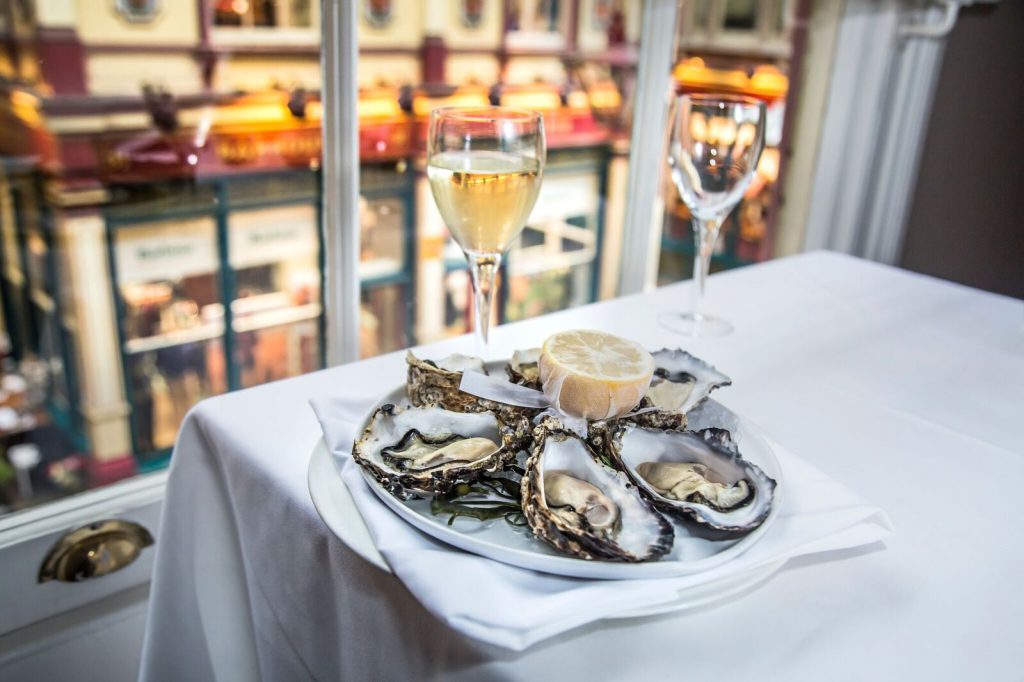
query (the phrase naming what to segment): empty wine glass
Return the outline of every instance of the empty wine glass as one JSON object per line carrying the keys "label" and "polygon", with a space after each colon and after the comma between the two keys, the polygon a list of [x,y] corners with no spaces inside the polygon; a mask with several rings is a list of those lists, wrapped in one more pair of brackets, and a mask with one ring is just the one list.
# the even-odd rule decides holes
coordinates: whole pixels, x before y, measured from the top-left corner
{"label": "empty wine glass", "polygon": [[695,290],[692,311],[684,313],[664,313],[659,320],[669,329],[693,336],[720,336],[730,332],[733,326],[725,320],[705,314],[702,310],[702,302],[712,253],[723,221],[736,205],[751,182],[764,145],[766,112],[764,103],[751,98],[722,95],[680,95],[674,102],[670,116],[672,131],[669,142],[668,157],[672,179],[691,214],[695,238],[694,271]]}

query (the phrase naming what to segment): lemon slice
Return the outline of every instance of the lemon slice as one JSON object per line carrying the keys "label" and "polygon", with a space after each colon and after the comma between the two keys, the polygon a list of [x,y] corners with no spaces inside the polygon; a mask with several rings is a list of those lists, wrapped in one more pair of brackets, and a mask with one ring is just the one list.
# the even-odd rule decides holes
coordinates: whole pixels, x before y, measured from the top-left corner
{"label": "lemon slice", "polygon": [[539,360],[539,372],[544,394],[558,410],[571,416],[596,420],[613,418],[627,413],[637,405],[648,389],[654,369],[654,358],[640,345],[614,335],[594,330],[568,330],[549,336],[543,344]]}

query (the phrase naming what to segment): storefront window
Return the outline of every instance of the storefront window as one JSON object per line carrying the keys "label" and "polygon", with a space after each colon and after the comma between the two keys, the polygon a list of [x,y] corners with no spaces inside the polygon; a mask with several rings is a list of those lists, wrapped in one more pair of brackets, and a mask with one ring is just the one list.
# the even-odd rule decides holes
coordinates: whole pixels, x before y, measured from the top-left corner
{"label": "storefront window", "polygon": [[248,387],[309,372],[321,366],[320,322],[322,311],[320,292],[319,243],[319,223],[316,207],[311,205],[234,211],[229,218],[229,253],[234,282],[235,296],[231,304],[234,354],[239,387]]}
{"label": "storefront window", "polygon": [[[464,258],[439,215],[424,174],[425,125],[430,111],[437,106],[508,105],[540,110],[544,115],[549,153],[541,193],[525,230],[508,252],[499,279],[495,317],[499,322],[523,319],[615,295],[620,265],[615,255],[622,241],[631,98],[635,81],[642,2],[588,0],[577,3],[543,2],[508,3],[499,1],[436,3],[428,11],[443,11],[443,16],[424,16],[416,2],[361,2],[359,71],[363,215],[363,355],[391,350],[410,343],[425,343],[472,330],[471,287]],[[402,228],[412,246],[404,255],[378,247]],[[375,279],[403,283],[387,295],[373,291]],[[413,48],[422,58],[409,57]]]}
{"label": "storefront window", "polygon": [[214,7],[214,24],[219,27],[224,26],[272,28],[279,27],[309,27],[311,23],[311,0],[217,0]]}
{"label": "storefront window", "polygon": [[[185,413],[201,399],[324,367],[319,98],[306,76],[319,73],[318,44],[297,47],[294,32],[273,43],[274,31],[311,25],[317,17],[310,2],[232,3],[244,25],[267,30],[259,47],[241,60],[203,48],[225,5],[209,6],[209,16],[196,16],[194,3],[169,3],[158,12],[77,13],[72,33],[53,46],[47,28],[68,18],[45,5],[33,17],[16,16],[17,41],[0,40],[1,64],[11,68],[11,87],[0,101],[0,386],[0,513],[16,510],[165,466]],[[40,457],[25,471],[16,470],[5,453],[18,444],[29,444]],[[119,42],[118,51],[93,49],[108,40]],[[149,48],[182,43],[181,53]]]}

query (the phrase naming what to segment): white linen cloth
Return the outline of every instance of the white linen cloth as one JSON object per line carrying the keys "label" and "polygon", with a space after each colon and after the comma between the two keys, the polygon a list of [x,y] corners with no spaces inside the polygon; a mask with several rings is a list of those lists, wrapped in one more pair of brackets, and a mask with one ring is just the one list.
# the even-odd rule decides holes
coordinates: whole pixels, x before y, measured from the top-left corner
{"label": "white linen cloth", "polygon": [[635,609],[667,604],[677,600],[680,590],[734,575],[781,560],[818,552],[847,549],[876,542],[892,534],[888,516],[777,444],[771,443],[783,471],[780,515],[754,547],[724,565],[698,574],[662,579],[628,580],[585,580],[545,574],[510,566],[449,547],[414,529],[383,505],[371,490],[350,454],[353,440],[360,432],[363,418],[376,402],[373,396],[355,395],[323,397],[311,401],[332,455],[341,463],[341,475],[378,548],[394,573],[431,613],[464,635],[516,651],[580,625]]}
{"label": "white linen cloth", "polygon": [[[311,398],[363,391],[374,396],[404,381],[402,352],[208,400],[193,409],[178,438],[159,530],[141,677],[145,680],[282,680],[443,679],[458,680],[623,679],[896,680],[1019,680],[1024,606],[1024,524],[1019,492],[1024,481],[1024,302],[833,254],[813,253],[712,276],[708,291],[708,308],[734,322],[732,336],[691,343],[660,328],[657,315],[687,306],[689,282],[497,328],[492,334],[496,357],[529,346],[558,328],[587,327],[617,332],[653,348],[680,344],[729,373],[736,383],[719,394],[729,407],[758,424],[797,456],[887,511],[898,531],[882,551],[842,550],[846,560],[795,558],[764,585],[713,608],[673,615],[591,623],[515,653],[464,637],[430,614],[402,583],[356,556],[323,525],[307,494],[308,457],[322,434],[308,403]],[[472,349],[464,338],[422,350],[429,355]]]}

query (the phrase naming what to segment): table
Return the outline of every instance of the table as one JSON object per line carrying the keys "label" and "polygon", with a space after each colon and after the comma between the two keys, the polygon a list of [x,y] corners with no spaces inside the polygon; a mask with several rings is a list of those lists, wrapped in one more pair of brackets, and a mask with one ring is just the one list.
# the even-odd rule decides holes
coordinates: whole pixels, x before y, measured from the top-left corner
{"label": "table", "polygon": [[[656,314],[688,304],[689,282],[501,327],[494,332],[495,355],[534,345],[558,328],[593,327],[625,335],[653,348],[680,344],[729,373],[735,381],[718,399],[766,428],[783,445],[889,512],[897,533],[882,546],[795,560],[763,585],[728,603],[690,613],[593,624],[515,654],[465,639],[429,615],[395,578],[361,560],[323,526],[307,493],[305,471],[320,431],[306,400],[345,385],[378,392],[404,379],[403,355],[393,354],[204,401],[189,414],[176,446],[159,534],[142,674],[145,680],[265,679],[524,679],[656,679],[668,676],[698,679],[1019,679],[1024,641],[1024,518],[1019,501],[1024,480],[1024,303],[837,254],[812,253],[715,275],[709,284],[708,307],[736,323],[733,336],[691,342],[659,328]],[[467,347],[463,338],[425,348],[428,357]]]}

